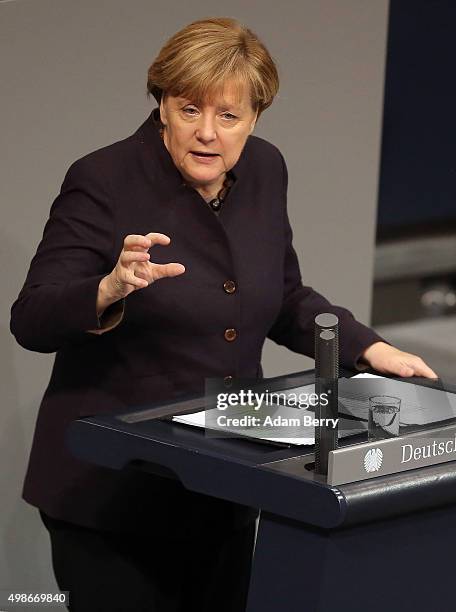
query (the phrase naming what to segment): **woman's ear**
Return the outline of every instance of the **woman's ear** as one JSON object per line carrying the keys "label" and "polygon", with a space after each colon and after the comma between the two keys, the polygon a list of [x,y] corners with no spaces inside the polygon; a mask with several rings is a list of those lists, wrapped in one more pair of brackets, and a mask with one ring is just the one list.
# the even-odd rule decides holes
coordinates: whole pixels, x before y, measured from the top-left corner
{"label": "woman's ear", "polygon": [[160,101],[160,108],[159,106],[160,114],[160,118],[161,122],[163,125],[167,125],[167,121],[166,110],[164,100],[165,96],[163,94]]}

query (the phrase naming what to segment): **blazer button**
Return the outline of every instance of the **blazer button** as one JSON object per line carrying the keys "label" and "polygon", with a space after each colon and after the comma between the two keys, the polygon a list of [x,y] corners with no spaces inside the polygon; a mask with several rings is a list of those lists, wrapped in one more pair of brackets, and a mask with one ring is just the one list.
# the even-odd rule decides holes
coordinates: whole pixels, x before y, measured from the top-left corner
{"label": "blazer button", "polygon": [[231,342],[235,340],[237,336],[237,331],[233,328],[229,328],[225,330],[224,334],[224,338],[229,342]]}
{"label": "blazer button", "polygon": [[228,280],[224,282],[223,287],[226,293],[231,294],[235,292],[236,290],[236,286],[235,282],[231,280]]}
{"label": "blazer button", "polygon": [[230,387],[232,384],[233,380],[233,376],[229,375],[225,377],[224,378],[224,383],[226,387]]}

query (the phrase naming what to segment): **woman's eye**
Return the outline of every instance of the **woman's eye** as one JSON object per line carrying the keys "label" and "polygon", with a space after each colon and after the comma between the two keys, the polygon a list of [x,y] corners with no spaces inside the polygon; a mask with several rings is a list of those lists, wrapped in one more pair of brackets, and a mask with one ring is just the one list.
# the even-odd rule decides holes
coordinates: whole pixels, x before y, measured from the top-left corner
{"label": "woman's eye", "polygon": [[236,116],[230,113],[225,113],[221,116],[224,118],[229,120],[233,120],[237,118]]}
{"label": "woman's eye", "polygon": [[193,116],[198,112],[197,109],[196,109],[192,107],[188,107],[183,109],[186,114]]}

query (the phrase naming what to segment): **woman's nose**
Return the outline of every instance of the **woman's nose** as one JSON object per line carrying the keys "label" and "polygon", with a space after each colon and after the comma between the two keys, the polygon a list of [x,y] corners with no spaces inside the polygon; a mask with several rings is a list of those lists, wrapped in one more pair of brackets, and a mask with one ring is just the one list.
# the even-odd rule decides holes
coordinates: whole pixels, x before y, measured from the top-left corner
{"label": "woman's nose", "polygon": [[204,142],[210,142],[216,139],[217,137],[215,118],[208,116],[204,116],[200,118],[199,126],[197,126],[196,135],[198,139]]}

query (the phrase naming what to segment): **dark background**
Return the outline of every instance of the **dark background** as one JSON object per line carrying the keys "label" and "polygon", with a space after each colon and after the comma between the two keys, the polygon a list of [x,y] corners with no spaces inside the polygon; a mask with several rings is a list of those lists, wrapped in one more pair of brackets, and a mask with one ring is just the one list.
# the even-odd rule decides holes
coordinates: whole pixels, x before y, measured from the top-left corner
{"label": "dark background", "polygon": [[378,241],[403,235],[445,231],[456,228],[456,85],[455,72],[456,50],[456,2],[452,0],[392,0],[390,7],[385,92],[377,235]]}

